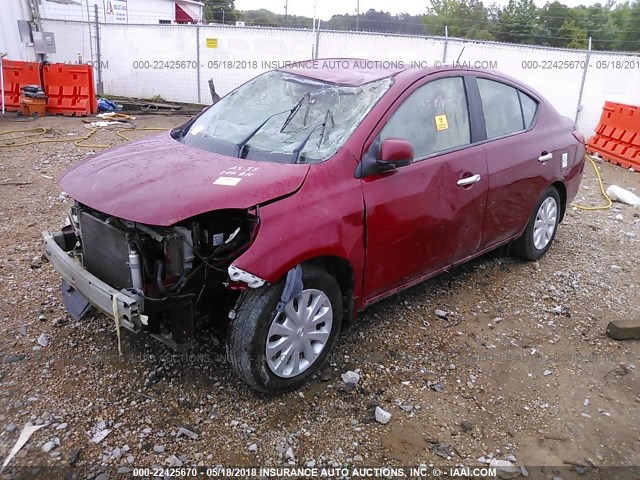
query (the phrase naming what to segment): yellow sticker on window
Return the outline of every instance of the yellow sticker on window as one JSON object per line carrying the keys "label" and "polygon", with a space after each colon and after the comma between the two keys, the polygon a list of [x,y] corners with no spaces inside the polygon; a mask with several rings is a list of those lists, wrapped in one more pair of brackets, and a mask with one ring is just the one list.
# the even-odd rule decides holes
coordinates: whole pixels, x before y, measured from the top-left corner
{"label": "yellow sticker on window", "polygon": [[434,117],[436,126],[437,131],[448,129],[448,124],[446,115],[438,115]]}

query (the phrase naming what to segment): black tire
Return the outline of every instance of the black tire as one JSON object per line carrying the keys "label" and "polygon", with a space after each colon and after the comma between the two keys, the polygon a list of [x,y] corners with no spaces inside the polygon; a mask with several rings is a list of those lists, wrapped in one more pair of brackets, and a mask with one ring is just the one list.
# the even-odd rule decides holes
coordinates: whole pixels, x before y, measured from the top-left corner
{"label": "black tire", "polygon": [[[518,239],[514,241],[511,248],[511,252],[516,256],[525,260],[532,261],[540,259],[548,250],[551,246],[556,235],[562,206],[559,194],[556,188],[552,186],[547,189],[537,204],[524,232]],[[552,198],[556,201],[557,211],[554,231],[550,239],[544,248],[540,249],[536,248],[534,244],[534,227],[540,207],[548,198]]]}
{"label": "black tire", "polygon": [[298,376],[287,378],[282,378],[274,374],[268,366],[265,351],[268,332],[276,313],[276,309],[284,287],[284,280],[271,285],[245,291],[239,299],[235,309],[236,314],[229,327],[226,342],[227,355],[236,374],[251,387],[267,394],[276,395],[298,388],[323,366],[334,347],[342,325],[343,309],[341,292],[337,283],[333,277],[319,267],[312,265],[302,265],[304,289],[312,288],[324,292],[329,299],[333,310],[333,318],[332,329],[324,349],[314,363]]}

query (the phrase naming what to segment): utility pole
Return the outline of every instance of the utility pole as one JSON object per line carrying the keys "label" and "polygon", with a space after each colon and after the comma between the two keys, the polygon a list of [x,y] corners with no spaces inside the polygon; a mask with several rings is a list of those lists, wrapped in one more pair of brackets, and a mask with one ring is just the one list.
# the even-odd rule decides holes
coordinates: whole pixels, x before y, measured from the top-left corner
{"label": "utility pole", "polygon": [[359,31],[359,25],[360,7],[360,0],[357,0],[356,17],[356,31]]}
{"label": "utility pole", "polygon": [[222,23],[225,24],[225,12],[224,8],[221,9],[222,13]]}
{"label": "utility pole", "polygon": [[288,9],[288,0],[285,0],[285,6],[284,23],[285,27],[287,25]]}

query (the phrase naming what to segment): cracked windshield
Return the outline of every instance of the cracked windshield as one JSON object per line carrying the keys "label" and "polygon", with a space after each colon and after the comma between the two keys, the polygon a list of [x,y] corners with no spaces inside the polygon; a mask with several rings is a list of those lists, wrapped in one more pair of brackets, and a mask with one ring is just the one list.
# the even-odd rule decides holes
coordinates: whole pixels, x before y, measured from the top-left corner
{"label": "cracked windshield", "polygon": [[189,128],[182,139],[185,144],[217,153],[255,160],[264,160],[282,163],[316,163],[327,159],[339,149],[375,104],[388,89],[392,82],[389,78],[357,86],[338,85],[278,71],[273,71],[260,76],[237,89],[202,114]]}

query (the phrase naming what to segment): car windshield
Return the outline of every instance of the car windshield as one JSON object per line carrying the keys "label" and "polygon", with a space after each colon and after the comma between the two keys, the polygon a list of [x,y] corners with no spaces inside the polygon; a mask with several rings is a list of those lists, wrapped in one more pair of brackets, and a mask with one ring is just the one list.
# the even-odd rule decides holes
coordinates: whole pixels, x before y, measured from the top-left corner
{"label": "car windshield", "polygon": [[358,86],[338,85],[279,71],[271,71],[252,80],[226,96],[199,116],[181,135],[181,139],[185,144],[216,153],[255,160],[264,160],[282,163],[317,163],[327,159],[337,151],[391,85],[393,79],[387,78]]}

